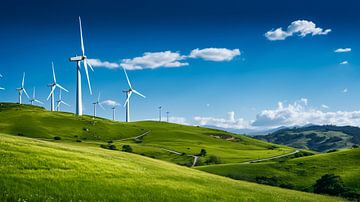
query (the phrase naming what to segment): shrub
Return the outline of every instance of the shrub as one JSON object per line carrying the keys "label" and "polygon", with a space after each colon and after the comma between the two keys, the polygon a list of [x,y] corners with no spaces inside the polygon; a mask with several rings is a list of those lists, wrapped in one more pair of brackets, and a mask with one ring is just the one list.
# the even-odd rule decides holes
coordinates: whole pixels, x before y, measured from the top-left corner
{"label": "shrub", "polygon": [[24,134],[22,133],[18,133],[18,136],[24,136]]}
{"label": "shrub", "polygon": [[76,142],[83,142],[81,140],[77,139]]}
{"label": "shrub", "polygon": [[359,146],[357,145],[353,145],[352,148],[359,148]]}
{"label": "shrub", "polygon": [[200,154],[199,152],[199,156],[206,156],[207,153],[205,149],[201,149]]}
{"label": "shrub", "polygon": [[261,176],[257,176],[255,179],[257,183],[262,184],[270,185],[273,186],[277,186],[279,185],[279,181],[277,177],[271,177]]}
{"label": "shrub", "polygon": [[330,153],[338,151],[337,149],[334,149],[327,151],[327,153]]}
{"label": "shrub", "polygon": [[61,140],[61,137],[57,136],[56,137],[55,135],[54,140]]}
{"label": "shrub", "polygon": [[341,178],[340,177],[333,174],[325,174],[319,179],[318,179],[314,185],[314,192],[316,193],[320,193],[332,195],[339,196],[343,194],[347,191],[345,186]]}
{"label": "shrub", "polygon": [[122,151],[126,152],[130,152],[131,153],[133,151],[131,146],[129,145],[123,145],[122,147]]}
{"label": "shrub", "polygon": [[111,140],[109,140],[108,143],[111,144],[114,142]]}
{"label": "shrub", "polygon": [[222,160],[220,159],[221,158],[214,155],[213,155],[209,156],[209,158],[204,162],[207,164],[221,164],[222,162]]}
{"label": "shrub", "polygon": [[116,150],[116,146],[112,144],[111,145],[110,144],[108,148],[111,150]]}

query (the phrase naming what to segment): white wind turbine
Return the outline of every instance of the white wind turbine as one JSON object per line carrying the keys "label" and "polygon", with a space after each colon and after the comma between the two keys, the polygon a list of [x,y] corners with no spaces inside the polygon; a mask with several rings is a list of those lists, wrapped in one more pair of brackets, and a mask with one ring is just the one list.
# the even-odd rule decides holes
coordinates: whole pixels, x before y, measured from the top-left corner
{"label": "white wind turbine", "polygon": [[88,83],[90,93],[92,96],[92,93],[89,76],[88,69],[88,64],[91,69],[93,72],[93,69],[91,65],[87,62],[87,58],[85,55],[84,44],[83,40],[82,29],[81,18],[79,17],[80,37],[81,46],[82,54],[81,56],[77,56],[69,58],[70,61],[72,62],[76,62],[77,64],[77,84],[76,103],[76,114],[78,115],[82,115],[83,113],[82,100],[82,96],[81,77],[81,62],[83,62],[86,75]]}
{"label": "white wind turbine", "polygon": [[[0,86],[0,90],[5,90],[5,88],[1,87]],[[1,73],[0,76],[1,79],[3,77]]]}
{"label": "white wind turbine", "polygon": [[146,98],[146,97],[137,91],[133,89],[127,74],[125,68],[123,68],[129,87],[129,90],[122,91],[126,94],[126,100],[124,104],[124,107],[126,107],[126,122],[130,122],[130,98],[132,94],[133,93],[134,93],[144,98]]}
{"label": "white wind turbine", "polygon": [[16,89],[18,92],[19,97],[18,100],[19,98],[18,103],[21,104],[22,104],[22,93],[24,92],[26,96],[30,99],[28,94],[27,93],[25,88],[24,87],[25,76],[25,72],[24,71],[21,85],[21,87]]}
{"label": "white wind turbine", "polygon": [[36,99],[36,94],[35,96],[36,92],[35,89],[36,91],[35,87],[33,87],[33,91],[32,98],[29,100],[32,106],[34,103],[35,102],[36,102],[40,104],[44,104],[44,103]]}
{"label": "white wind turbine", "polygon": [[96,117],[96,106],[99,105],[104,111],[105,109],[101,103],[100,100],[100,94],[99,92],[97,100],[95,100],[97,101],[92,103],[94,106],[94,117]]}
{"label": "white wind turbine", "polygon": [[59,96],[59,100],[55,101],[57,102],[56,111],[60,111],[60,105],[63,104],[69,107],[70,107],[70,105],[63,101],[62,98],[62,93],[60,92],[62,92],[60,88]]}
{"label": "white wind turbine", "polygon": [[59,84],[58,84],[56,80],[56,76],[54,68],[54,65],[52,61],[53,82],[54,83],[52,83],[47,86],[51,88],[51,91],[48,97],[47,98],[48,101],[51,96],[51,111],[54,111],[55,109],[55,98],[54,94],[56,87],[57,87],[67,92],[69,92],[68,90],[63,87]]}
{"label": "white wind turbine", "polygon": [[111,109],[113,110],[113,114],[112,116],[113,122],[115,120],[115,116],[116,106],[114,105]]}

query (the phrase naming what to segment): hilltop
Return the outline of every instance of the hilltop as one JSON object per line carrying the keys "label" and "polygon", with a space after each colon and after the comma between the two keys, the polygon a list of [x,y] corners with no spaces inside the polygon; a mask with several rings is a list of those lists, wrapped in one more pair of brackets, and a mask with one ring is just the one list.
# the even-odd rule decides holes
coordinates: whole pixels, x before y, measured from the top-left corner
{"label": "hilltop", "polygon": [[355,145],[360,144],[360,128],[351,126],[340,126],[326,125],[322,126],[312,125],[305,127],[287,128],[281,129],[277,131],[264,136],[255,136],[255,138],[278,144],[286,145],[292,147],[303,149],[308,149],[321,152],[326,151],[344,148],[349,148]]}

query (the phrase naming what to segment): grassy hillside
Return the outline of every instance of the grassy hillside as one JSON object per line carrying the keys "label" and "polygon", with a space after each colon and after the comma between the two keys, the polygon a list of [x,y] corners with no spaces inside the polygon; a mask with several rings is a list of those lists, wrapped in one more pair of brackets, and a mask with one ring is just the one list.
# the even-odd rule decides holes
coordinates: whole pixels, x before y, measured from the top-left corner
{"label": "grassy hillside", "polygon": [[[186,155],[197,155],[201,149],[206,149],[208,156],[214,155],[220,158],[222,163],[234,163],[269,157],[291,152],[294,149],[265,142],[242,136],[236,135],[219,130],[197,127],[166,123],[152,122],[152,121],[128,123],[116,122],[104,119],[85,116],[79,117],[70,113],[58,112],[51,112],[39,107],[6,103],[0,103],[0,132],[17,135],[35,138],[52,139],[55,137],[60,137],[62,141],[74,142],[82,140],[81,144],[107,145],[109,140],[119,149],[125,144],[132,146],[133,152],[139,154],[184,165],[192,165],[193,158]],[[144,136],[135,140],[122,140],[126,138],[138,136],[147,132],[149,132]],[[173,150],[180,153],[186,154],[181,156],[169,152],[163,149]],[[199,162],[205,162],[208,157],[201,157]]]}
{"label": "grassy hillside", "polygon": [[360,144],[360,128],[356,127],[348,126],[339,126],[326,125],[322,126],[312,126],[296,128],[288,128],[282,129],[268,135],[262,136],[256,136],[257,139],[263,140],[274,143],[278,144],[287,145],[292,147],[304,149],[308,149],[321,152],[331,150],[345,148],[349,148],[355,145]]}
{"label": "grassy hillside", "polygon": [[360,149],[358,148],[323,154],[319,154],[311,156],[273,162],[269,162],[249,164],[235,164],[219,165],[199,167],[197,169],[208,172],[237,179],[258,182],[265,178],[272,179],[277,185],[299,190],[312,191],[312,186],[323,174],[335,174],[341,176],[346,186],[352,188],[356,193],[360,194]]}
{"label": "grassy hillside", "polygon": [[117,151],[105,150],[95,146],[84,144],[45,141],[37,139],[0,134],[0,201],[137,201],[261,201],[340,201],[342,199],[300,192],[246,182],[237,181],[169,163],[128,153]]}

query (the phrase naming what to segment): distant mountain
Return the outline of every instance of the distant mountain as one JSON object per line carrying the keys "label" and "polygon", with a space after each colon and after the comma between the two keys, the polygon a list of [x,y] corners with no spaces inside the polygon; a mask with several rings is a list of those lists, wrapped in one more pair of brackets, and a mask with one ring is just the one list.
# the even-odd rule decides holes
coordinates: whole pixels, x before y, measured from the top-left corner
{"label": "distant mountain", "polygon": [[289,128],[285,128],[274,132],[264,136],[254,136],[255,138],[278,144],[280,144],[303,149],[308,149],[321,152],[330,150],[343,148],[347,148],[360,144],[360,128],[352,126],[343,126],[325,125],[321,126],[317,125],[309,125],[311,126]]}
{"label": "distant mountain", "polygon": [[205,125],[207,126],[202,126],[204,127],[216,129],[225,131],[237,134],[239,134],[243,135],[243,134],[251,136],[259,135],[266,135],[277,131],[288,127],[282,126],[275,128],[266,130],[252,129],[243,129],[225,128],[219,127],[211,125]]}

